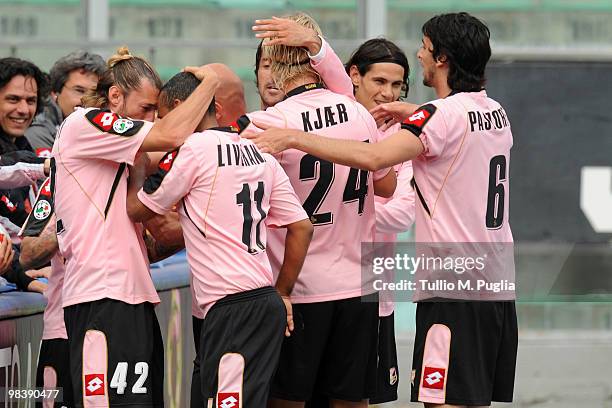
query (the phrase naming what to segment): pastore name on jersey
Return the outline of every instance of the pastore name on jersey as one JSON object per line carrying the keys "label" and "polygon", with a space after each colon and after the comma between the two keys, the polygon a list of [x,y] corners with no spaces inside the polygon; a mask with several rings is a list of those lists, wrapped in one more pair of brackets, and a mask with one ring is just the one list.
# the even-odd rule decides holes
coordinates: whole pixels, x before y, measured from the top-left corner
{"label": "pastore name on jersey", "polygon": [[502,129],[510,126],[509,120],[507,119],[507,115],[501,106],[499,109],[492,111],[469,111],[468,114],[471,132],[495,129]]}

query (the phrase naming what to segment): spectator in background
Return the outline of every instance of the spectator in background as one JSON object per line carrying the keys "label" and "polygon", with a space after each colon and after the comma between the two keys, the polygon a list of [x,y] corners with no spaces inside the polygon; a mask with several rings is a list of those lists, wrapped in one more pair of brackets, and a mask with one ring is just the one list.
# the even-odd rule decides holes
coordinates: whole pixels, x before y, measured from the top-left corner
{"label": "spectator in background", "polygon": [[[41,101],[45,99],[48,87],[46,77],[37,66],[30,62],[16,58],[9,57],[0,59],[0,157],[18,151],[33,151],[24,134],[33,121],[34,116],[42,110],[42,105]],[[16,252],[12,262],[12,269],[6,272],[5,276],[8,280],[17,284],[18,288],[39,291],[43,291],[46,285],[33,279],[25,273],[19,262],[19,239],[16,234],[31,210],[31,201],[34,197],[31,186],[8,189],[0,187],[0,222],[10,235]]]}
{"label": "spectator in background", "polygon": [[49,76],[50,77],[51,95],[44,105],[42,112],[35,117],[31,127],[26,132],[26,137],[38,156],[43,157],[48,157],[55,139],[56,132],[61,123],[76,107],[81,105],[81,99],[89,89],[95,89],[99,78],[106,69],[106,65],[101,56],[81,50],[77,50],[57,60],[51,69]]}

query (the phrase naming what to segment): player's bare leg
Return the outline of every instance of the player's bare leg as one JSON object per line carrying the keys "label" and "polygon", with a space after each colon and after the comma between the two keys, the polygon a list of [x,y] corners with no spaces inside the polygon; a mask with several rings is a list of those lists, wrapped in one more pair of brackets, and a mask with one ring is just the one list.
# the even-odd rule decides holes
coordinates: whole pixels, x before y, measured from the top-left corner
{"label": "player's bare leg", "polygon": [[306,402],[302,401],[293,401],[277,399],[270,399],[268,402],[268,408],[304,408]]}

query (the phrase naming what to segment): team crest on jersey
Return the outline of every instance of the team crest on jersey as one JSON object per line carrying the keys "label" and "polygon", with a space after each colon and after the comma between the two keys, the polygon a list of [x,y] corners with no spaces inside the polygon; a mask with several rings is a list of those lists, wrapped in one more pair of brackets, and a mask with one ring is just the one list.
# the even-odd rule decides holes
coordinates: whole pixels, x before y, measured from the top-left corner
{"label": "team crest on jersey", "polygon": [[43,220],[47,218],[48,218],[52,211],[51,205],[49,201],[42,199],[44,200],[39,200],[35,206],[33,211],[34,217],[38,220]]}
{"label": "team crest on jersey", "polygon": [[49,148],[37,148],[35,152],[36,156],[40,158],[50,158],[51,156],[51,149]]}
{"label": "team crest on jersey", "polygon": [[6,195],[3,195],[0,199],[5,205],[7,209],[11,212],[17,211],[16,210],[17,208],[10,200]]}
{"label": "team crest on jersey", "polygon": [[441,368],[429,367],[424,367],[422,388],[437,389],[441,390],[444,389],[445,379],[445,369]]}
{"label": "team crest on jersey", "polygon": [[134,126],[134,122],[128,119],[126,119],[120,118],[122,119],[117,119],[113,124],[113,130],[117,133],[122,134],[126,132]]}
{"label": "team crest on jersey", "polygon": [[104,374],[86,374],[84,380],[85,396],[105,395],[105,389],[106,389],[104,381]]}
{"label": "team crest on jersey", "polygon": [[389,384],[392,386],[396,384],[398,380],[398,376],[396,367],[391,367],[389,370],[389,375],[390,373],[389,380]]}
{"label": "team crest on jersey", "polygon": [[417,136],[420,136],[425,125],[430,119],[436,111],[437,108],[432,104],[427,104],[417,109],[412,115],[402,122],[402,129],[408,130]]}
{"label": "team crest on jersey", "polygon": [[103,132],[124,136],[132,136],[136,134],[145,123],[141,121],[133,121],[129,119],[119,117],[118,115],[107,110],[99,110],[95,109],[86,113],[87,120],[97,128]]}
{"label": "team crest on jersey", "polygon": [[219,392],[217,396],[217,408],[240,408],[240,393],[237,392],[233,393],[225,393]]}

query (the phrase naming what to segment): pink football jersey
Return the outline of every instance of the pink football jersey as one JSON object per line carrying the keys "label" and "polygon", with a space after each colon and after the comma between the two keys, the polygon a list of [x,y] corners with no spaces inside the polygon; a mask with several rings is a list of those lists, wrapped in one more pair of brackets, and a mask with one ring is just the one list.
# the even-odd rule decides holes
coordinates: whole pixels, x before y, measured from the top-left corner
{"label": "pink football jersey", "polygon": [[[514,290],[493,291],[485,288],[478,290],[476,283],[480,281],[491,283],[514,282],[513,239],[509,222],[509,160],[513,139],[508,116],[499,103],[489,98],[484,90],[479,92],[457,93],[422,106],[403,122],[402,127],[419,137],[424,147],[423,153],[413,161],[414,178],[418,201],[416,208],[416,230],[417,252],[421,252],[419,246],[427,256],[444,256],[482,258],[484,265],[468,273],[442,275],[450,280],[470,279],[474,290],[457,290],[441,286],[416,292],[415,301],[433,296],[480,300],[505,300],[514,298]],[[431,279],[435,276],[439,285],[442,271],[427,271]]]}
{"label": "pink football jersey", "polygon": [[203,318],[215,302],[227,295],[273,285],[273,276],[266,251],[267,229],[285,226],[308,218],[297,198],[286,175],[279,164],[271,155],[261,153],[250,140],[240,138],[236,128],[218,128],[191,135],[181,148],[165,156],[160,162],[158,172],[148,178],[138,196],[142,203],[156,213],[163,214],[171,210],[175,203],[179,202],[179,211],[192,277],[193,294],[201,311],[193,310],[194,316]]}
{"label": "pink football jersey", "polygon": [[151,278],[146,248],[142,236],[142,225],[131,222],[126,212],[128,165],[132,165],[143,140],[153,125],[152,123],[122,118],[107,110],[79,108],[65,120],[59,130],[52,152],[56,162],[55,203],[59,248],[65,259],[65,276],[63,294],[63,307],[110,297],[133,305],[144,302],[158,303],[159,299]]}
{"label": "pink football jersey", "polygon": [[[291,148],[276,157],[287,174],[315,229],[306,260],[291,297],[294,303],[309,303],[357,297],[373,291],[363,292],[362,288],[371,288],[370,282],[362,282],[361,269],[361,243],[373,241],[375,229],[373,179],[380,179],[388,173],[389,169],[374,173],[372,178],[368,172],[331,163]],[[308,84],[291,91],[285,100],[266,110],[248,114],[250,119],[273,127],[298,129],[338,139],[377,142],[379,135],[375,121],[365,108],[352,99],[332,92],[317,84]],[[277,274],[284,254],[284,231],[270,231],[268,250],[273,269]],[[256,132],[253,125],[248,128]]]}

